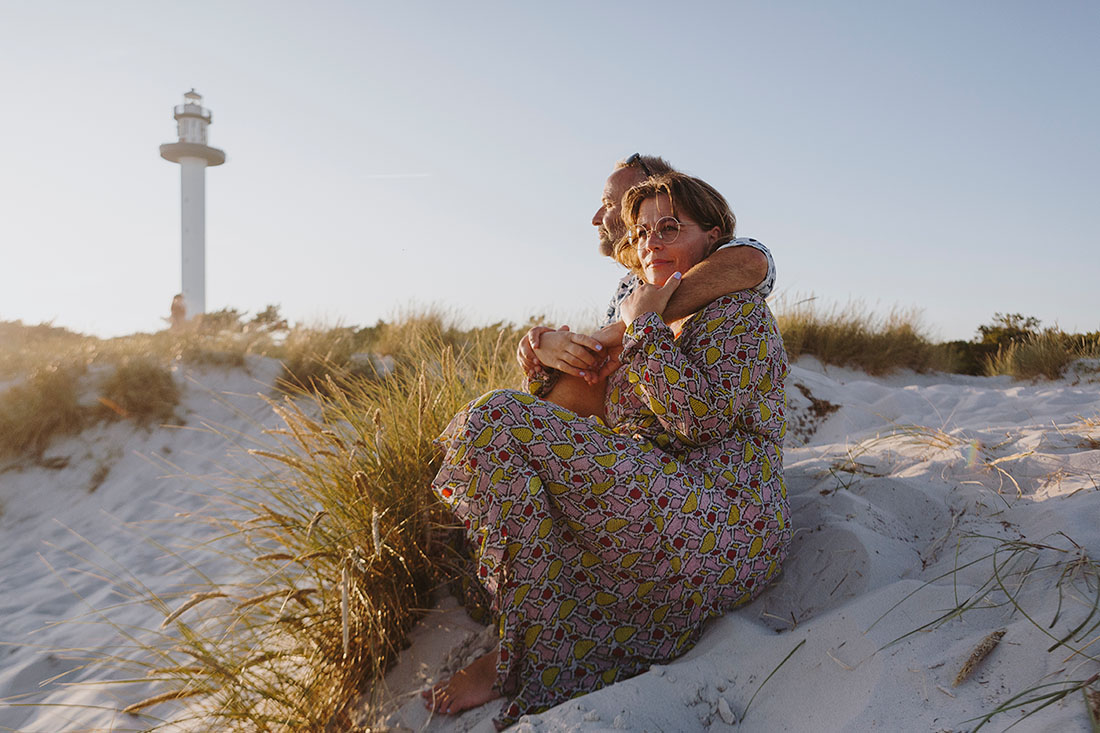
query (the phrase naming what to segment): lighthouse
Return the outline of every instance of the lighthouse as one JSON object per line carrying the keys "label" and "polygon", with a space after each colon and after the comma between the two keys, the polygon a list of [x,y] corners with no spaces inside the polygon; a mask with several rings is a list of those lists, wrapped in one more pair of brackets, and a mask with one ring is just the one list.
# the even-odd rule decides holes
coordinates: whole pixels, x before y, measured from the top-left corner
{"label": "lighthouse", "polygon": [[225,162],[224,151],[208,146],[208,127],[212,121],[212,113],[201,105],[202,97],[192,89],[184,95],[184,104],[173,107],[178,129],[178,141],[160,145],[160,156],[181,166],[181,218],[182,292],[186,315],[190,317],[205,312],[205,169],[209,166],[218,166]]}

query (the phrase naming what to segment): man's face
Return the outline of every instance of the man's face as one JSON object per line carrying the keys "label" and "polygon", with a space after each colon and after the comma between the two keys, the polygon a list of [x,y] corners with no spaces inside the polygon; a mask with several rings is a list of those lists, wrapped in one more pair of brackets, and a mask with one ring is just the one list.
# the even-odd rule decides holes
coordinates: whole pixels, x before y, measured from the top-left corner
{"label": "man's face", "polygon": [[593,217],[592,224],[597,227],[599,242],[598,248],[601,255],[612,257],[615,243],[625,234],[625,227],[620,216],[620,205],[623,196],[628,189],[645,180],[645,173],[636,167],[627,167],[615,170],[606,181],[601,200],[601,205]]}

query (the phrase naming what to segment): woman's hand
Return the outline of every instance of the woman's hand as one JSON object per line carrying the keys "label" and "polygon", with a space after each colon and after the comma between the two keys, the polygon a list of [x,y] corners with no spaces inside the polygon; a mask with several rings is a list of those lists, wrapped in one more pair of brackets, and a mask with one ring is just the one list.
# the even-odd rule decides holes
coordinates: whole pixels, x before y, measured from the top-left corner
{"label": "woman's hand", "polygon": [[668,302],[681,281],[681,273],[676,272],[660,287],[642,282],[634,290],[620,305],[620,316],[624,324],[629,325],[640,316],[651,311],[662,317]]}
{"label": "woman's hand", "polygon": [[522,337],[517,347],[517,359],[525,374],[534,377],[541,365],[535,351],[539,346],[541,334],[554,330],[543,326],[537,326],[530,329],[527,334]]}
{"label": "woman's hand", "polygon": [[604,359],[602,343],[585,334],[570,332],[568,326],[563,326],[559,331],[547,331],[540,334],[534,348],[534,352],[539,362],[546,367],[556,369],[564,373],[584,378],[599,366]]}

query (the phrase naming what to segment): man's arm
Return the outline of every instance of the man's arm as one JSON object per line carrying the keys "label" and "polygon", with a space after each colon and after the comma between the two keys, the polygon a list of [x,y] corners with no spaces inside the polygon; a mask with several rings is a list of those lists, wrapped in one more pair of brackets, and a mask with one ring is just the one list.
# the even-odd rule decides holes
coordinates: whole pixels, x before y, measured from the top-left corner
{"label": "man's arm", "polygon": [[718,298],[732,292],[756,287],[768,274],[768,260],[764,253],[752,246],[734,246],[718,250],[685,273],[679,286],[670,299],[663,315],[666,322],[679,320],[701,309]]}

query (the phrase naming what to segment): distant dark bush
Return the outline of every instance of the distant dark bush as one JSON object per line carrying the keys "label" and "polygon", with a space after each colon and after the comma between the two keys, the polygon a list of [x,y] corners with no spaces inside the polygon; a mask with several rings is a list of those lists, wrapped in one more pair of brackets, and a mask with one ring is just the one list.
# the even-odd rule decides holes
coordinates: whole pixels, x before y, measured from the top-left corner
{"label": "distant dark bush", "polygon": [[1039,333],[1040,320],[1034,317],[1017,314],[1007,314],[995,313],[991,324],[982,325],[978,327],[979,343],[996,347],[1006,347],[1011,344],[1023,343]]}
{"label": "distant dark bush", "polygon": [[949,370],[955,373],[980,376],[986,374],[986,366],[988,359],[997,353],[999,347],[995,344],[990,344],[971,341],[964,341],[959,340],[942,343],[939,346],[951,355],[947,360],[954,366]]}

